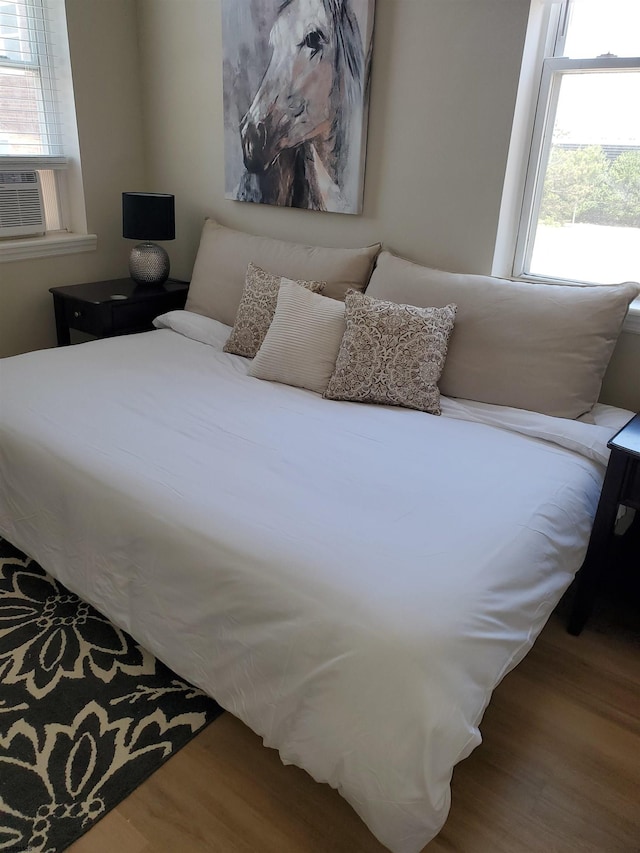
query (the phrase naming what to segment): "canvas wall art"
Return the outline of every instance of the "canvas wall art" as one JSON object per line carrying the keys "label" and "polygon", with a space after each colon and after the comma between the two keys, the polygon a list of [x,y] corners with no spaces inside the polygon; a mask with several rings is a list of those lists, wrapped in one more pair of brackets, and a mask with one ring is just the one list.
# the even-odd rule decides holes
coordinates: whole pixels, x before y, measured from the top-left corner
{"label": "canvas wall art", "polygon": [[362,212],[371,53],[375,0],[222,0],[226,197],[242,201],[346,213]]}

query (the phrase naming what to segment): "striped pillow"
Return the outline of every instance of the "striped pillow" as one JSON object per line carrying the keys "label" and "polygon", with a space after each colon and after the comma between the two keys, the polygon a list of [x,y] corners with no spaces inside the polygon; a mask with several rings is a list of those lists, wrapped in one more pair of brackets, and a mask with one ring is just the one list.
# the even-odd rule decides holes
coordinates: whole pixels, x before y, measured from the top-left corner
{"label": "striped pillow", "polygon": [[312,292],[293,281],[283,279],[279,291],[274,317],[262,344],[249,369],[250,376],[308,389],[323,394],[333,371],[345,327],[344,318],[344,303]]}

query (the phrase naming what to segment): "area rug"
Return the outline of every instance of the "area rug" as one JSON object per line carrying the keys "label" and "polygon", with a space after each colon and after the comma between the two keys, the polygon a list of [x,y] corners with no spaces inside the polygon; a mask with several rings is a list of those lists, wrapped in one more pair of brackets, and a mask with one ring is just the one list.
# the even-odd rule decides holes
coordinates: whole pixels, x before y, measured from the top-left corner
{"label": "area rug", "polygon": [[44,572],[36,563],[0,539],[0,850],[35,853],[57,853],[68,847],[222,711],[215,702],[180,678],[95,610]]}

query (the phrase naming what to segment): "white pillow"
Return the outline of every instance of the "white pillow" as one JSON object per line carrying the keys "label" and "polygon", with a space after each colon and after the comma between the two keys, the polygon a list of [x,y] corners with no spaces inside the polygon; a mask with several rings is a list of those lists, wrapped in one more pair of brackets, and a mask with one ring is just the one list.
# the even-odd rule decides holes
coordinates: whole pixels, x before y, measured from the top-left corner
{"label": "white pillow", "polygon": [[280,286],[274,317],[262,344],[249,369],[250,376],[308,389],[323,394],[334,368],[345,327],[344,317],[345,303],[312,292],[293,281],[283,280]]}

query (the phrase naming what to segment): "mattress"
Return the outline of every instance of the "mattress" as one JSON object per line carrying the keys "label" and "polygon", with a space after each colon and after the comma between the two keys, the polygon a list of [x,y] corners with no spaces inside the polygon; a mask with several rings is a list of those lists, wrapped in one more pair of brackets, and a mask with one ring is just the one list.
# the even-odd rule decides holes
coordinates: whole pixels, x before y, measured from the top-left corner
{"label": "mattress", "polygon": [[0,433],[0,533],[184,677],[210,694],[292,763],[339,790],[382,843],[396,853],[416,853],[440,830],[449,811],[452,768],[481,742],[479,724],[494,687],[526,653],[583,560],[607,459],[606,441],[631,414],[609,408],[599,409],[599,423],[585,423],[445,398],[441,417],[395,408],[323,400],[318,394],[247,377],[248,361],[221,351],[229,327],[187,312],[171,312],[153,332],[23,355],[2,361]]}

